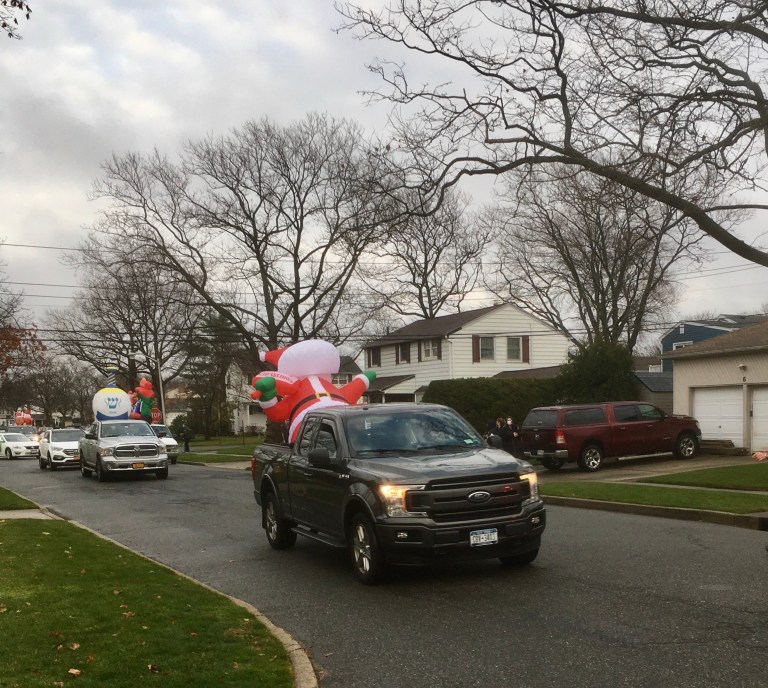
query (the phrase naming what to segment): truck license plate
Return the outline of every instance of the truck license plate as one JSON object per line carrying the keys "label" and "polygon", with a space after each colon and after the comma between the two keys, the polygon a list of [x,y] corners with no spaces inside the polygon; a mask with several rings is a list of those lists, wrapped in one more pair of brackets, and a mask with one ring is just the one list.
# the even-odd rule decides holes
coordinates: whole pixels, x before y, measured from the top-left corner
{"label": "truck license plate", "polygon": [[498,530],[495,528],[473,531],[470,532],[470,546],[479,546],[499,543],[498,542]]}
{"label": "truck license plate", "polygon": [[145,466],[145,464],[143,463],[133,463],[132,466],[133,469],[143,469]]}

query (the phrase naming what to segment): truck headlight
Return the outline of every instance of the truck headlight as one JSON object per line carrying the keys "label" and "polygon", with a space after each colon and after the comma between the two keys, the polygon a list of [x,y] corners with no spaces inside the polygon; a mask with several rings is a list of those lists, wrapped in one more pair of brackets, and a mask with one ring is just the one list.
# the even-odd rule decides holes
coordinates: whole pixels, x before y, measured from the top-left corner
{"label": "truck headlight", "polygon": [[406,506],[406,495],[407,491],[423,490],[426,485],[380,485],[378,489],[383,500],[388,517],[422,517],[426,516],[426,512],[415,512],[407,511]]}
{"label": "truck headlight", "polygon": [[535,472],[520,475],[520,480],[527,480],[529,483],[529,491],[530,497],[523,501],[522,507],[523,506],[539,501],[538,477]]}
{"label": "truck headlight", "polygon": [[100,456],[105,457],[114,455],[114,447],[104,447],[99,450],[99,452]]}

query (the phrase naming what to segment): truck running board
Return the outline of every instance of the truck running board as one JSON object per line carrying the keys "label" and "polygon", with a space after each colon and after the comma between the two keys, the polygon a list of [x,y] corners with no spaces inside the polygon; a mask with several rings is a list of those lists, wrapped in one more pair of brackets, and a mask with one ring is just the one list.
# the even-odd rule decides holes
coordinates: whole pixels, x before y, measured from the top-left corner
{"label": "truck running board", "polygon": [[329,536],[307,528],[302,526],[294,526],[292,531],[300,535],[343,550],[347,544]]}

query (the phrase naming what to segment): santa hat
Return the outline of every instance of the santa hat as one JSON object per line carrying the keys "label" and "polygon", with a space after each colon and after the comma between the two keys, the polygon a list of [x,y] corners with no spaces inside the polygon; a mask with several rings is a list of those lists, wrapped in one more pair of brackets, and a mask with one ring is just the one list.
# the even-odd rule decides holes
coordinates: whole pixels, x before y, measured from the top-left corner
{"label": "santa hat", "polygon": [[285,347],[265,352],[260,352],[259,355],[261,362],[265,362],[270,364],[277,368],[279,360],[282,354],[286,351],[288,347]]}

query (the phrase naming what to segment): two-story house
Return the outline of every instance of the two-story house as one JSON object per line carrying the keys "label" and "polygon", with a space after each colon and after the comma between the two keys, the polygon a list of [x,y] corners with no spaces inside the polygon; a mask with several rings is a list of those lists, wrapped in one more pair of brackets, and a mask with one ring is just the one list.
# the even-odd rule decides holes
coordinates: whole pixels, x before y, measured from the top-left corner
{"label": "two-story house", "polygon": [[497,304],[489,307],[414,322],[366,344],[364,350],[366,367],[377,372],[377,378],[371,385],[366,396],[368,402],[420,401],[429,383],[436,380],[494,376],[504,371],[533,369],[560,365],[567,361],[568,337],[548,324],[510,304]]}
{"label": "two-story house", "polygon": [[[768,320],[768,315],[762,314],[722,314],[712,319],[682,321],[677,323],[663,334],[661,338],[662,355],[672,352],[685,347],[702,342],[715,337],[735,331],[745,326]],[[663,371],[670,374],[673,369],[673,363],[671,359],[665,358],[663,362]]]}

